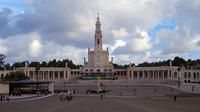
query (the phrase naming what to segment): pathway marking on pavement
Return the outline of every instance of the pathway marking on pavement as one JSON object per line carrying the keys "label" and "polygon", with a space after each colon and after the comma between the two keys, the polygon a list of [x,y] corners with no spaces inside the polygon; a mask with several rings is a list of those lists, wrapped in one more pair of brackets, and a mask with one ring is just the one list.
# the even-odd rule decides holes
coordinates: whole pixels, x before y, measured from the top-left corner
{"label": "pathway marking on pavement", "polygon": [[45,96],[33,98],[27,99],[29,98],[25,99],[20,99],[22,100],[18,99],[20,100],[13,100],[15,101],[10,100],[9,102],[5,101],[4,103],[15,102],[27,101],[38,100],[36,99],[41,99],[53,96],[54,95],[48,95],[46,96]]}
{"label": "pathway marking on pavement", "polygon": [[115,99],[111,98],[113,101],[126,105],[136,108],[150,112],[158,112],[158,111],[148,108],[143,107],[136,105],[132,105],[128,103],[123,102]]}
{"label": "pathway marking on pavement", "polygon": [[56,109],[61,109],[66,107],[69,106],[79,103],[84,101],[86,99],[81,99],[83,100],[79,100],[75,102],[73,102],[69,104],[63,105],[58,107],[52,108],[46,111],[43,112],[50,112],[58,110]]}
{"label": "pathway marking on pavement", "polygon": [[[144,98],[146,97],[134,96],[124,96],[110,95],[106,95],[103,97],[109,97],[113,98],[113,97],[126,98],[134,98],[135,99]],[[95,97],[100,97],[100,95],[87,95],[77,94],[73,96],[82,96]]]}

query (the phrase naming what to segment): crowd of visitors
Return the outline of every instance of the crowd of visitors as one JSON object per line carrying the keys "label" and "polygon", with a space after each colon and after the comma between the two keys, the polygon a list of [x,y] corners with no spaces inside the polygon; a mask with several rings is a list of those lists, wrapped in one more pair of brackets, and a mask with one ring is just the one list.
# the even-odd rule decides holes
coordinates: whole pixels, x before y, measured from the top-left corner
{"label": "crowd of visitors", "polygon": [[73,97],[72,95],[76,92],[73,90],[63,90],[61,91],[60,92],[60,101],[72,101]]}
{"label": "crowd of visitors", "polygon": [[46,89],[32,89],[24,90],[20,89],[15,91],[10,92],[10,95],[17,96],[21,96],[25,94],[33,95],[36,94],[40,96],[40,94],[46,94],[44,95],[51,93]]}
{"label": "crowd of visitors", "polygon": [[9,102],[10,100],[9,94],[0,94],[0,102],[6,101]]}

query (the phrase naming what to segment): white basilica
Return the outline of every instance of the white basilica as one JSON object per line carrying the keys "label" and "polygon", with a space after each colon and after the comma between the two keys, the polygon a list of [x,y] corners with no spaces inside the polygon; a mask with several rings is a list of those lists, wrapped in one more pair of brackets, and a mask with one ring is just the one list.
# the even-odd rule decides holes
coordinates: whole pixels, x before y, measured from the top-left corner
{"label": "white basilica", "polygon": [[96,28],[94,36],[94,42],[95,44],[93,52],[89,47],[88,50],[88,62],[87,62],[84,57],[84,68],[85,72],[91,72],[89,73],[96,72],[100,72],[104,71],[105,72],[109,71],[112,72],[113,70],[113,66],[112,61],[113,63],[113,57],[110,62],[109,59],[109,52],[107,47],[107,50],[103,50],[102,35],[101,29],[101,25],[99,15],[97,18],[96,24]]}

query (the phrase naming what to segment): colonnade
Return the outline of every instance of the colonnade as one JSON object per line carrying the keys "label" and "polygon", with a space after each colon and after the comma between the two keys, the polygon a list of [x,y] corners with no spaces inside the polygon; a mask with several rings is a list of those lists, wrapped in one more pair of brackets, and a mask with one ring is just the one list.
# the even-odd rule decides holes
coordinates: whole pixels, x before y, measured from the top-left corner
{"label": "colonnade", "polygon": [[65,79],[69,79],[71,75],[72,76],[76,76],[80,75],[81,71],[75,70],[57,70],[54,68],[55,69],[43,70],[39,70],[37,74],[35,70],[25,69],[24,72],[26,75],[27,76],[31,79],[34,80],[56,80]]}
{"label": "colonnade", "polygon": [[128,79],[167,79],[178,80],[178,73],[177,71],[167,70],[129,70],[128,73]]}

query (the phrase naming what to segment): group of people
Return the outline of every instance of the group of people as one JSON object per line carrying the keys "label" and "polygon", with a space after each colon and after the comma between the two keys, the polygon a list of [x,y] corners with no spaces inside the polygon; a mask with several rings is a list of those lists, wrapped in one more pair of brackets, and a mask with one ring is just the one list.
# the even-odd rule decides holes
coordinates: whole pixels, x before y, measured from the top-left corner
{"label": "group of people", "polygon": [[61,91],[60,96],[60,100],[63,101],[72,101],[73,96],[71,95],[75,93],[75,91],[73,90],[67,90],[65,91]]}
{"label": "group of people", "polygon": [[8,94],[0,94],[0,102],[6,101],[9,102],[10,100],[10,98]]}

